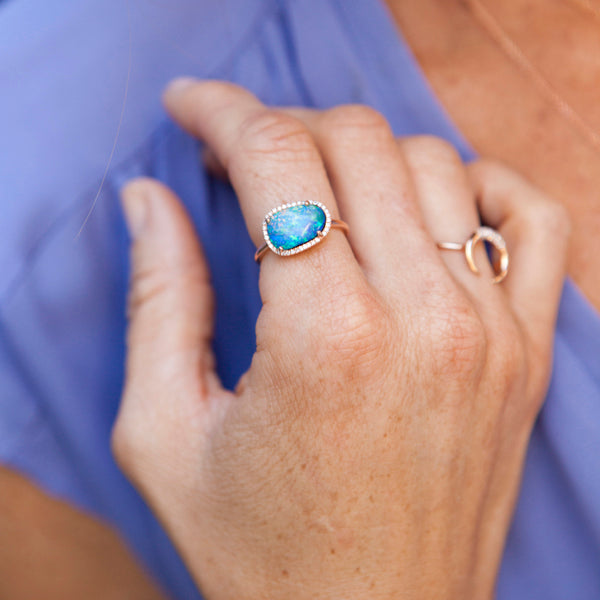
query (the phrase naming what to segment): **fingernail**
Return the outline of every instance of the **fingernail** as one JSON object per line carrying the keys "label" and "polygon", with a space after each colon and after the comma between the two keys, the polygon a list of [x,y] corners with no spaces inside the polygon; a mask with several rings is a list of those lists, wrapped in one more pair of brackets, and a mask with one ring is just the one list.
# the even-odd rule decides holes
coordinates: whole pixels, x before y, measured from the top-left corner
{"label": "fingernail", "polygon": [[197,82],[196,78],[190,77],[181,77],[171,81],[168,85],[165,91],[165,94],[172,95],[179,95]]}
{"label": "fingernail", "polygon": [[150,207],[148,196],[140,183],[135,181],[126,185],[121,192],[121,202],[123,209],[127,226],[130,234],[133,239],[139,236],[147,224]]}

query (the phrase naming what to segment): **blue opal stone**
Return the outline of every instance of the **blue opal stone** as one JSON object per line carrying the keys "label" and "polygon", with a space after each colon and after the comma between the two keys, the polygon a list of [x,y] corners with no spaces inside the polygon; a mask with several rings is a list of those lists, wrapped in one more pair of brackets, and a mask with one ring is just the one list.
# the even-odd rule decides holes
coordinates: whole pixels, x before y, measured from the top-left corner
{"label": "blue opal stone", "polygon": [[285,208],[271,216],[270,220],[267,224],[267,233],[272,244],[277,248],[281,248],[285,250],[290,250],[311,241],[318,236],[319,232],[323,230],[326,224],[326,215],[322,208],[313,204],[308,205],[301,205]]}

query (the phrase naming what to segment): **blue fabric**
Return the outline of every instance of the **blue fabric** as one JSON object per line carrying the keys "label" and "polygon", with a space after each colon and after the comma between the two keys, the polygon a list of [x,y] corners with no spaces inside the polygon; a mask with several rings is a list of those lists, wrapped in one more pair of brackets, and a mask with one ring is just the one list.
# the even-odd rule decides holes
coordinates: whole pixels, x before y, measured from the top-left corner
{"label": "blue fabric", "polygon": [[[173,597],[189,600],[199,596],[164,532],[112,461],[108,443],[122,384],[125,291],[128,271],[126,234],[117,198],[119,186],[134,175],[149,174],[166,182],[183,198],[207,250],[217,294],[216,352],[223,381],[231,388],[248,365],[254,348],[254,323],[260,307],[253,251],[231,188],[207,176],[198,161],[198,144],[169,122],[158,101],[167,80],[181,74],[228,79],[248,87],[270,104],[302,104],[321,108],[352,101],[370,104],[385,114],[398,136],[429,132],[452,141],[466,160],[475,156],[440,107],[379,0],[77,0],[12,0],[0,3],[0,247],[0,460],[32,477],[40,486],[113,523],[150,571]],[[570,282],[566,283],[559,317],[552,384],[530,446],[521,493],[497,588],[499,600],[589,600],[600,598],[600,317]]]}

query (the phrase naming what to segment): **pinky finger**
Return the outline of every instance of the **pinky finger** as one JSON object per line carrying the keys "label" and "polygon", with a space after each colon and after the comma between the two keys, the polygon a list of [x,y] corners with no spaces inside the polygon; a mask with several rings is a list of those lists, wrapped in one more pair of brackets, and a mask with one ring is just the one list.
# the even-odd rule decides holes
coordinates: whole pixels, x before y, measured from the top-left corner
{"label": "pinky finger", "polygon": [[562,205],[551,199],[511,169],[495,161],[483,160],[474,162],[468,166],[469,175],[477,197],[482,221],[498,230],[505,239],[511,255],[510,272],[503,285],[514,313],[520,322],[536,355],[550,357],[555,325],[566,268],[570,221],[568,213]]}

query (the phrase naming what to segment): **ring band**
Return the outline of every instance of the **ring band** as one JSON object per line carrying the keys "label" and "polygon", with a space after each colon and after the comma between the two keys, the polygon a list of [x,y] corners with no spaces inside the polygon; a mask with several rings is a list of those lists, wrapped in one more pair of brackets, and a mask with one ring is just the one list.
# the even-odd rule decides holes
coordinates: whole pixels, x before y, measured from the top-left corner
{"label": "ring band", "polygon": [[290,256],[308,249],[325,239],[331,229],[339,229],[348,234],[349,226],[343,221],[332,219],[328,209],[324,204],[314,201],[306,201],[280,205],[273,209],[264,217],[262,229],[265,242],[255,253],[255,261],[259,263],[269,249],[279,256]]}
{"label": "ring band", "polygon": [[509,261],[509,255],[504,238],[495,230],[489,227],[479,227],[468,239],[464,244],[449,242],[445,242],[437,243],[437,249],[464,252],[467,263],[472,272],[479,275],[479,270],[474,260],[474,252],[475,248],[479,242],[489,242],[498,253],[498,257],[493,264],[494,272],[493,283],[499,283],[505,278],[508,273]]}
{"label": "ring band", "polygon": [[[258,248],[254,258],[259,263],[269,249],[279,256],[290,256],[306,250],[321,242],[328,234],[331,229],[339,229],[348,234],[349,226],[343,221],[332,219],[327,206],[315,201],[306,201],[280,205],[273,209],[265,216],[262,227],[265,244]],[[465,243],[445,242],[437,242],[438,249],[464,252],[467,263],[471,271],[478,276],[480,272],[474,260],[474,250],[479,242],[489,242],[499,254],[493,265],[494,271],[493,283],[499,283],[507,276],[509,264],[509,256],[505,241],[499,232],[489,227],[478,227]]]}

